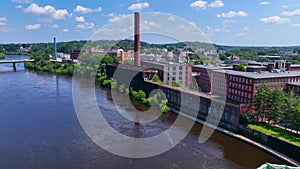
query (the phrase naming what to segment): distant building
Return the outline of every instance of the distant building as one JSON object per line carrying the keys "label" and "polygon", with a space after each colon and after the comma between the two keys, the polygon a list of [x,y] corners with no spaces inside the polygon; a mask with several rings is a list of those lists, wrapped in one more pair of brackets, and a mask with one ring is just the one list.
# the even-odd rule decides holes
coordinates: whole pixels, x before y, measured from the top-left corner
{"label": "distant building", "polygon": [[186,87],[189,87],[191,83],[192,66],[191,65],[175,63],[163,63],[147,61],[141,61],[141,66],[147,70],[147,69],[151,69],[152,71],[157,70],[157,74],[159,75],[163,82],[171,85],[174,82],[179,82]]}
{"label": "distant building", "polygon": [[230,70],[233,68],[231,67],[222,67],[210,65],[193,65],[192,70],[192,76],[195,78],[198,85],[201,89],[201,91],[210,93],[212,90],[212,71],[215,70],[222,70],[227,69],[225,70]]}
{"label": "distant building", "polygon": [[92,54],[91,50],[76,50],[72,49],[70,52],[70,56],[71,60],[77,60],[79,56],[86,54]]}
{"label": "distant building", "polygon": [[66,60],[70,60],[70,54],[62,53],[63,52],[58,52],[57,54],[58,58],[60,58]]}

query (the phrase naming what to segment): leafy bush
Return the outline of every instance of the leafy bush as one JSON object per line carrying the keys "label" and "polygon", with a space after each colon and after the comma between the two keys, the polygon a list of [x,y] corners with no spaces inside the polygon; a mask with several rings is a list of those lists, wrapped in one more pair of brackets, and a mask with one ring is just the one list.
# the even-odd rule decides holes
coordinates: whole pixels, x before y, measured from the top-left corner
{"label": "leafy bush", "polygon": [[120,93],[124,93],[125,85],[124,83],[119,86],[119,91]]}

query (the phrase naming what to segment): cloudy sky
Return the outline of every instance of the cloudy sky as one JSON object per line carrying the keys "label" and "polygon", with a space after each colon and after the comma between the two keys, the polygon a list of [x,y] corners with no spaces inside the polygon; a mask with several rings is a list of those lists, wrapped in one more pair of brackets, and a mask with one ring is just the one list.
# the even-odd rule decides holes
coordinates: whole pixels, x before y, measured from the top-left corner
{"label": "cloudy sky", "polygon": [[[103,0],[2,0],[0,8],[0,43],[17,43],[46,42],[51,41],[55,35],[58,41],[84,40],[89,38],[98,30],[108,24],[131,14],[136,11],[143,12],[155,12],[166,13],[186,20],[186,23],[197,27],[206,35],[211,42],[224,45],[279,46],[296,45],[300,45],[300,0],[241,0],[175,0],[148,0],[144,1],[140,0],[131,1],[127,0],[115,0],[111,1]],[[159,20],[146,20],[142,22],[149,27],[147,29],[157,29],[163,25]],[[157,38],[158,44],[161,40]],[[168,20],[172,20],[171,16]],[[190,32],[183,32],[187,34]]]}

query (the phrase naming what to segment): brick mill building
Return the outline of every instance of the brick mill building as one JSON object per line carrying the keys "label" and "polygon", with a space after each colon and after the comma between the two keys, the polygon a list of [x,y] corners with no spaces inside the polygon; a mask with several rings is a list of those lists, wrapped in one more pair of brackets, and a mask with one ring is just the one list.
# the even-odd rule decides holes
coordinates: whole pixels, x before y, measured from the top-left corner
{"label": "brick mill building", "polygon": [[243,72],[231,70],[215,70],[213,73],[213,90],[213,94],[219,95],[217,94],[225,89],[227,94],[227,99],[240,103],[251,103],[256,91],[257,87],[262,84],[265,84],[272,88],[279,88],[282,90],[284,89],[286,84],[289,83],[300,82],[300,71],[288,71],[276,73],[266,72],[268,71],[257,73],[259,72]]}

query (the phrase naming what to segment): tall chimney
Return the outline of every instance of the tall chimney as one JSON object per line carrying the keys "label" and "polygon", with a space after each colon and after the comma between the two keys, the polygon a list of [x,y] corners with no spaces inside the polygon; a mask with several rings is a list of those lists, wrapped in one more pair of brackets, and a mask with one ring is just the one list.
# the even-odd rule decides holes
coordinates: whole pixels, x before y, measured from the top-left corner
{"label": "tall chimney", "polygon": [[54,59],[56,62],[57,58],[57,51],[56,38],[54,36]]}
{"label": "tall chimney", "polygon": [[134,60],[135,66],[140,67],[141,63],[140,62],[140,13],[136,12],[134,14]]}

